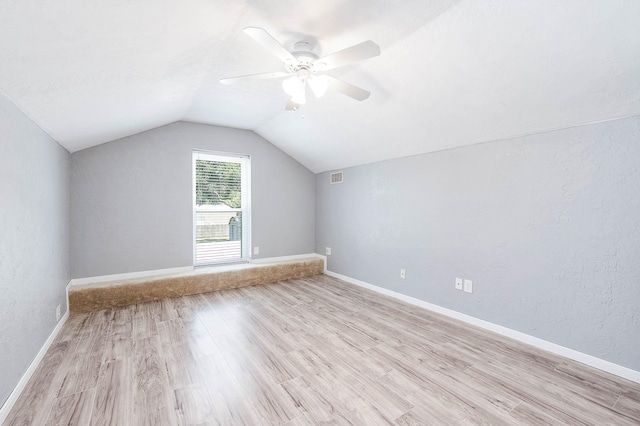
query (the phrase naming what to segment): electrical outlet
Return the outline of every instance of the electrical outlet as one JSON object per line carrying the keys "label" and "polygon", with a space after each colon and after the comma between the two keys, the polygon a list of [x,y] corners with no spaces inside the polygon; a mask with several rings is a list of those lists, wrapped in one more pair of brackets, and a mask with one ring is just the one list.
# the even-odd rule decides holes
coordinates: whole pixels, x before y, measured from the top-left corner
{"label": "electrical outlet", "polygon": [[471,293],[472,293],[472,281],[470,280],[465,279],[464,282],[464,292]]}
{"label": "electrical outlet", "polygon": [[330,247],[326,247],[326,255],[331,255],[331,249]]}
{"label": "electrical outlet", "polygon": [[455,278],[455,289],[460,290],[464,289],[463,288],[463,279],[461,278]]}
{"label": "electrical outlet", "polygon": [[255,255],[259,255],[260,251],[260,248],[257,246],[255,246],[253,250],[253,254]]}
{"label": "electrical outlet", "polygon": [[61,305],[58,305],[56,309],[56,321],[58,322],[60,320],[61,316]]}
{"label": "electrical outlet", "polygon": [[401,269],[400,272],[400,277],[401,279],[405,279],[406,277],[406,273],[405,269]]}

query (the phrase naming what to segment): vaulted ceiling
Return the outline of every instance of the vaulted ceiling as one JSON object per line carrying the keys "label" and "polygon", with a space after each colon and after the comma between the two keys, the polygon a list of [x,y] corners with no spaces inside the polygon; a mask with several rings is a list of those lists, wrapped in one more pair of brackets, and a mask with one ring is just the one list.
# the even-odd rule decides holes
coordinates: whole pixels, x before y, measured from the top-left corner
{"label": "vaulted ceiling", "polygon": [[[127,0],[97,1],[75,0],[40,1],[0,0],[0,90],[52,137],[72,152],[180,120],[253,130],[316,172],[640,114],[640,2],[632,0],[543,0],[539,1],[483,0],[327,0],[323,1],[211,0]],[[369,39],[381,45],[381,56],[330,71],[332,75],[371,91],[370,98],[362,102],[331,92],[320,99],[311,98],[300,112],[284,111],[287,98],[279,80],[260,80],[225,86],[218,82],[223,77],[282,70],[282,62],[241,31],[246,26],[263,27],[290,50],[297,41],[310,41],[321,56]]]}

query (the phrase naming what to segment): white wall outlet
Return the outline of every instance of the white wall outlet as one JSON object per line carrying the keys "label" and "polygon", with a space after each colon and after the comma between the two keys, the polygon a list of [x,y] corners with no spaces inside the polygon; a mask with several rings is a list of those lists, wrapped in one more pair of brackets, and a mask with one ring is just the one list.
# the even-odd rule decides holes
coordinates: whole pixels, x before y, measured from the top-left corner
{"label": "white wall outlet", "polygon": [[463,279],[461,278],[455,278],[455,289],[460,290],[464,289],[463,288]]}
{"label": "white wall outlet", "polygon": [[260,250],[259,246],[255,246],[253,249],[253,254],[255,255],[259,255],[260,251]]}
{"label": "white wall outlet", "polygon": [[400,272],[400,277],[401,279],[405,279],[406,277],[406,273],[405,269],[401,269]]}
{"label": "white wall outlet", "polygon": [[326,255],[331,255],[331,249],[330,247],[326,247]]}
{"label": "white wall outlet", "polygon": [[60,320],[61,316],[61,305],[58,305],[56,309],[56,321],[58,322]]}
{"label": "white wall outlet", "polygon": [[465,279],[464,282],[464,292],[471,293],[472,293],[472,281],[470,280]]}

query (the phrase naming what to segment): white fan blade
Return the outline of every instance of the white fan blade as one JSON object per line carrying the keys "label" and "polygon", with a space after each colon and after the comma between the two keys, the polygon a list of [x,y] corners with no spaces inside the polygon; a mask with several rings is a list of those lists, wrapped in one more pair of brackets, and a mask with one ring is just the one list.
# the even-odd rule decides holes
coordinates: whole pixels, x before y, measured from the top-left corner
{"label": "white fan blade", "polygon": [[362,101],[366,99],[370,96],[370,92],[349,83],[337,79],[330,76],[326,76],[329,81],[329,88],[359,101]]}
{"label": "white fan blade", "polygon": [[244,32],[270,51],[284,62],[289,62],[296,63],[297,61],[295,57],[264,29],[256,27],[244,27]]}
{"label": "white fan blade", "polygon": [[317,66],[318,70],[324,71],[336,68],[355,62],[380,55],[380,47],[373,41],[369,40],[334,53],[314,61],[314,66]]}
{"label": "white fan blade", "polygon": [[220,79],[220,83],[225,84],[230,84],[235,83],[239,81],[245,80],[266,79],[270,79],[284,77],[290,75],[289,73],[282,71],[277,71],[279,72],[274,72],[257,74],[241,76]]}
{"label": "white fan blade", "polygon": [[308,80],[308,85],[316,97],[317,98],[321,98],[326,92],[328,88],[329,84],[329,78],[325,75],[312,75]]}

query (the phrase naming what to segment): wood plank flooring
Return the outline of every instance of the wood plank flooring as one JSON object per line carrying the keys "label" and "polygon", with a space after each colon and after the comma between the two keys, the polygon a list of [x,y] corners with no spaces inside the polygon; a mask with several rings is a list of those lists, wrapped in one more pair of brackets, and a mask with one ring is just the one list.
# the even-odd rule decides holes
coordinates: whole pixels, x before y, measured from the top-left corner
{"label": "wood plank flooring", "polygon": [[7,425],[275,425],[351,424],[364,425],[545,424],[640,425],[640,386],[608,374],[323,275],[277,283],[164,300],[71,316],[6,420]]}

